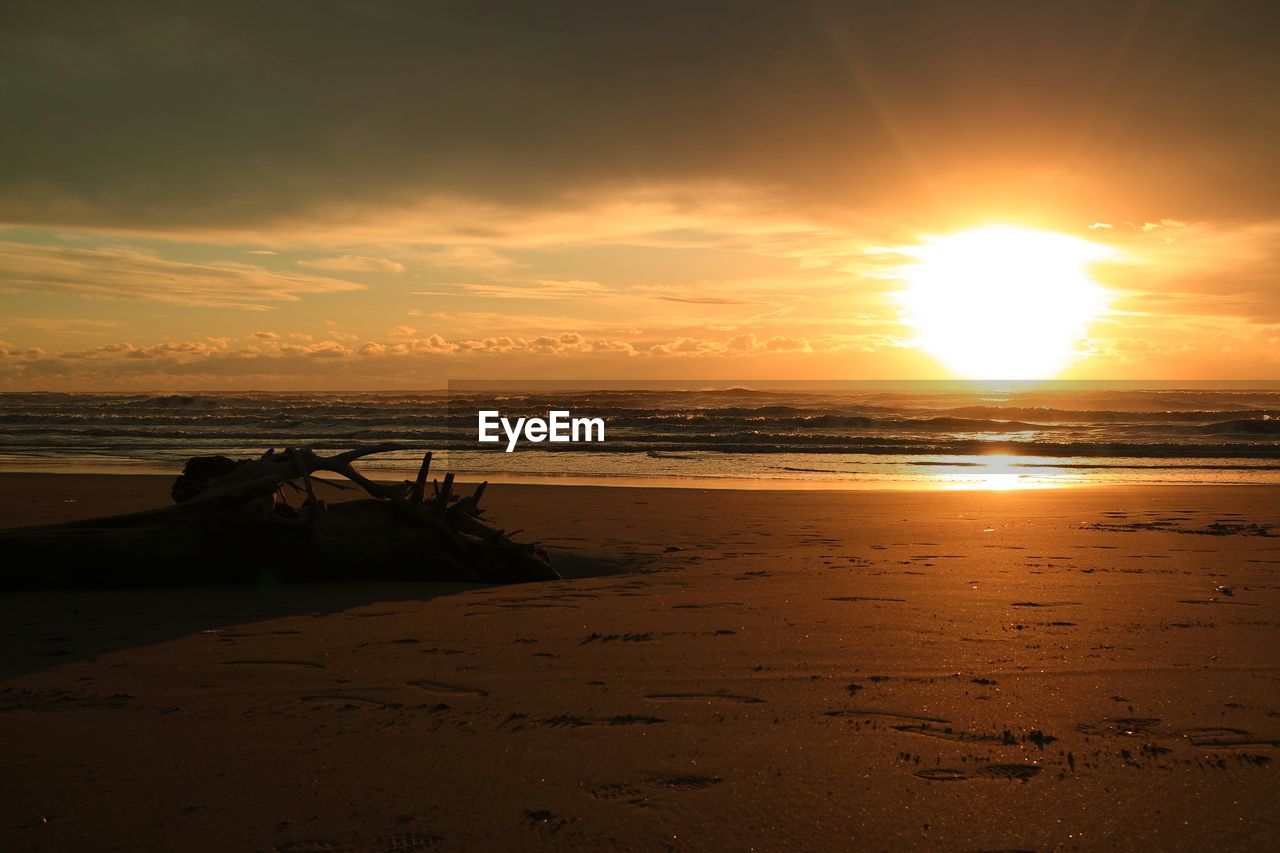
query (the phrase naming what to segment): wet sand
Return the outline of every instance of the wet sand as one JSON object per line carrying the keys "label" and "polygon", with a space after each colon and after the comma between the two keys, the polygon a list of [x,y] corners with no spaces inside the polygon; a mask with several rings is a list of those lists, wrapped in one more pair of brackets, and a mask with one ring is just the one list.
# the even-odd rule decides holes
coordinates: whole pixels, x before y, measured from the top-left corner
{"label": "wet sand", "polygon": [[[1280,659],[1280,489],[1264,487],[1103,488],[1032,492],[764,492],[495,485],[484,498],[496,520],[545,542],[574,580],[501,589],[440,584],[341,584],[276,587],[19,593],[0,596],[1,850],[347,851],[584,849],[653,850],[852,850],[1269,849],[1280,843]],[[0,475],[0,524],[39,523],[153,506],[166,501],[168,478]]]}

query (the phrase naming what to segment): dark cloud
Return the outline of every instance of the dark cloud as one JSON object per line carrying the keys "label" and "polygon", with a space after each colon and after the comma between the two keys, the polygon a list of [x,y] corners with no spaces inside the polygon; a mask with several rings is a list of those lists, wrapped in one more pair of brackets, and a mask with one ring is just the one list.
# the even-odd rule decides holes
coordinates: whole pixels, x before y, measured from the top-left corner
{"label": "dark cloud", "polygon": [[616,187],[725,181],[762,185],[813,204],[953,199],[959,179],[975,205],[1025,202],[1044,192],[1031,176],[1047,176],[1092,205],[1186,217],[1274,215],[1280,202],[1274,158],[1278,132],[1275,8],[1264,3],[918,2],[368,3],[4,3],[0,18],[0,222],[153,229],[266,227],[280,222],[348,216],[441,194],[529,207]]}

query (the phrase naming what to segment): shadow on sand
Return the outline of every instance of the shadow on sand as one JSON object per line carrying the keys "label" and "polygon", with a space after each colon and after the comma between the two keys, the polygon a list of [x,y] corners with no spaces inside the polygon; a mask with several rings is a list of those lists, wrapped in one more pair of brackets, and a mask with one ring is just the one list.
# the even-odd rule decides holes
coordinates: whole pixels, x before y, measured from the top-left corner
{"label": "shadow on sand", "polygon": [[[383,602],[422,601],[490,587],[464,583],[399,581],[276,583],[266,579],[256,584],[100,589],[31,590],[0,594],[0,679],[7,679],[130,648],[155,644],[200,632],[253,624],[292,616],[329,614]],[[638,561],[574,552],[555,553],[555,565],[566,581],[619,574],[638,567]]]}

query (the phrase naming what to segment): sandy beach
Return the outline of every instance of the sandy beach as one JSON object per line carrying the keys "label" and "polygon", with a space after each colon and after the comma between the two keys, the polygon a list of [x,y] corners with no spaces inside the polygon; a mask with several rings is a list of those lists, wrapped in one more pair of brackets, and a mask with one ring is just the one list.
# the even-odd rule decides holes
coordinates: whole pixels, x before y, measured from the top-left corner
{"label": "sandy beach", "polygon": [[[1,597],[5,792],[0,809],[0,849],[383,851],[444,849],[833,850],[1265,849],[1275,844],[1280,706],[1278,490],[1262,487],[1101,488],[1028,492],[766,492],[508,485],[492,487],[491,514],[545,542],[569,581],[508,587],[391,583],[18,593]],[[168,478],[13,474],[2,477],[4,524],[43,523],[163,504]]]}

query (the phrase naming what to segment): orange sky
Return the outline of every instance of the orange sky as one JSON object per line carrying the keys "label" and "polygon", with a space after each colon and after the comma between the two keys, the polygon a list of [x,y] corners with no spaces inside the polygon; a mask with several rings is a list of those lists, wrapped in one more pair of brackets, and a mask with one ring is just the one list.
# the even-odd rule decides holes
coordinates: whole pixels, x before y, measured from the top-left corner
{"label": "orange sky", "polygon": [[1128,379],[1272,379],[1280,376],[1280,197],[1274,151],[1280,148],[1273,10],[1263,3],[892,3],[386,4],[280,7],[6,4],[0,20],[0,312],[0,389],[429,388],[459,377],[925,378],[951,375],[921,343],[902,300],[918,248],[943,235],[994,224],[1041,229],[1087,240],[1110,250],[1088,273],[1110,294],[1062,376]]}

